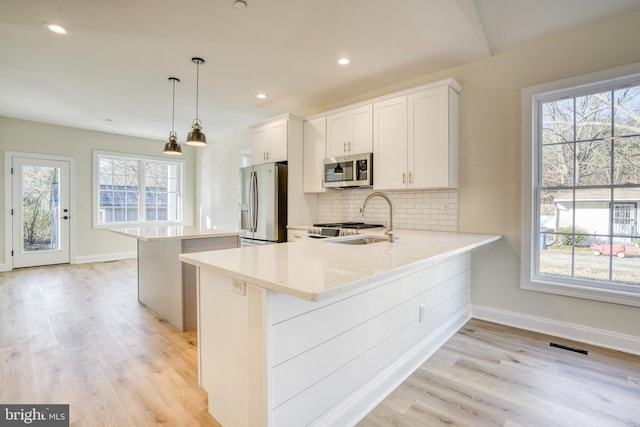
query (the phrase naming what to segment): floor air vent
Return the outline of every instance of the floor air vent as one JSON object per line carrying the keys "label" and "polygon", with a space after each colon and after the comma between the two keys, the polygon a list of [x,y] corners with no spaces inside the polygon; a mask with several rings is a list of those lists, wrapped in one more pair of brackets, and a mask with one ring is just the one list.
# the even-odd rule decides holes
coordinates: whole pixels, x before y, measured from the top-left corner
{"label": "floor air vent", "polygon": [[574,352],[586,355],[588,355],[588,350],[578,348],[550,342],[549,345],[550,347],[554,347]]}

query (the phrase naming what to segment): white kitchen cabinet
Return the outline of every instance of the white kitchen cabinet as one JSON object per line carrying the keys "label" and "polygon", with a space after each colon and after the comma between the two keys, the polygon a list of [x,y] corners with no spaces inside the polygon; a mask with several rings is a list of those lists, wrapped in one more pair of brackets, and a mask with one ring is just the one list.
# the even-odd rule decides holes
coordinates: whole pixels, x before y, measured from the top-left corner
{"label": "white kitchen cabinet", "polygon": [[408,176],[408,138],[407,115],[407,96],[401,96],[377,102],[373,105],[374,125],[373,137],[374,141],[374,189],[398,189],[407,188]]}
{"label": "white kitchen cabinet", "polygon": [[318,193],[327,191],[323,186],[324,174],[323,161],[326,156],[326,117],[320,117],[305,122],[303,130],[303,167],[304,193]]}
{"label": "white kitchen cabinet", "polygon": [[372,152],[373,147],[372,126],[372,104],[367,104],[331,114],[327,116],[327,157],[333,157]]}
{"label": "white kitchen cabinet", "polygon": [[288,228],[287,233],[287,237],[288,235],[287,241],[290,242],[306,240],[308,237],[308,231],[307,229],[297,228]]}
{"label": "white kitchen cabinet", "polygon": [[373,110],[374,133],[374,188],[382,190],[444,188],[456,188],[458,184],[458,93],[459,87],[452,80],[437,84],[425,86],[420,89],[374,103]]}
{"label": "white kitchen cabinet", "polygon": [[256,127],[252,129],[251,148],[251,159],[253,165],[265,163],[287,161],[288,121],[286,118],[281,118]]}

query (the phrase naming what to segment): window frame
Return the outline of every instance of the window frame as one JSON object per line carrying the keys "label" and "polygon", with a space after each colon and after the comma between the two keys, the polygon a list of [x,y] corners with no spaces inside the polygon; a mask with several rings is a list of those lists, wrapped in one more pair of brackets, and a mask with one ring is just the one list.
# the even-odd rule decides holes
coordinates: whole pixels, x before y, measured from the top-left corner
{"label": "window frame", "polygon": [[[184,185],[186,177],[186,161],[182,159],[168,159],[165,157],[160,157],[138,154],[93,150],[93,171],[92,190],[93,196],[92,209],[93,229],[102,229],[147,226],[172,225],[182,225],[183,221],[184,205]],[[138,161],[143,166],[145,162],[151,162],[176,165],[178,168],[179,184],[178,182],[177,220],[157,221],[139,221],[104,223],[100,223],[100,158],[118,159],[121,160]],[[139,200],[143,203],[139,207],[138,218],[146,218],[146,210],[144,204],[145,195],[144,194],[144,174],[139,174],[138,179],[138,184],[139,188],[143,189],[140,193]],[[142,167],[138,170],[144,170]]]}
{"label": "window frame", "polygon": [[543,101],[567,96],[575,97],[630,84],[640,84],[640,62],[589,74],[523,88],[521,92],[522,158],[521,264],[520,285],[521,289],[640,307],[640,287],[636,290],[606,283],[548,276],[536,276],[537,252],[532,246],[539,246],[539,236],[533,234],[539,230],[540,213],[537,201],[536,186],[541,174],[541,152],[537,145],[541,130],[541,106]]}

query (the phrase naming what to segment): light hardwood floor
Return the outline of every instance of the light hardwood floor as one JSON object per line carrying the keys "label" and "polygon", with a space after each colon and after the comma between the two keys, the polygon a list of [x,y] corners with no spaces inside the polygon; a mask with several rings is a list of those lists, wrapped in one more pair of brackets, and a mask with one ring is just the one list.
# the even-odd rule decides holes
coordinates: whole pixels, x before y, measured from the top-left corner
{"label": "light hardwood floor", "polygon": [[98,263],[22,269],[0,274],[0,390],[0,403],[70,403],[71,426],[218,426],[207,410],[207,395],[197,384],[197,354],[195,332],[181,333],[137,302],[137,276],[135,260],[107,263]]}
{"label": "light hardwood floor", "polygon": [[[640,357],[558,338],[477,320],[471,320],[360,423],[358,427],[405,426],[506,426],[510,427],[531,426],[603,427],[626,426],[640,426]],[[586,355],[549,346],[550,342],[588,350]]]}
{"label": "light hardwood floor", "polygon": [[[69,403],[72,426],[219,426],[207,411],[207,395],[197,384],[197,353],[195,332],[180,333],[137,302],[135,260],[23,269],[0,274],[0,403]],[[545,426],[640,426],[640,357],[616,352],[480,321],[472,320],[417,371],[360,423],[359,427],[418,426]],[[547,346],[550,341],[589,349],[587,356]]]}

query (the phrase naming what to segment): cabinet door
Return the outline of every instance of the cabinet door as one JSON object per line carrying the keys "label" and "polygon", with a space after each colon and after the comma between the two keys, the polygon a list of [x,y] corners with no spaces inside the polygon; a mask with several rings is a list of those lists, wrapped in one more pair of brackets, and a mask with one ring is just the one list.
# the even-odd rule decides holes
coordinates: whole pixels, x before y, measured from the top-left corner
{"label": "cabinet door", "polygon": [[287,141],[288,137],[287,130],[287,119],[282,119],[268,125],[268,147],[267,162],[272,162],[287,161]]}
{"label": "cabinet door", "polygon": [[267,162],[266,158],[266,154],[268,149],[268,130],[266,126],[257,128],[252,131],[251,146],[251,161],[252,165],[261,164]]}
{"label": "cabinet door", "polygon": [[373,139],[372,134],[373,130],[372,117],[372,105],[371,104],[353,109],[349,111],[350,132],[347,142],[347,151],[351,154],[355,154],[368,153],[373,151]]}
{"label": "cabinet door", "polygon": [[343,156],[347,154],[346,146],[349,138],[349,116],[347,112],[328,115],[326,119],[326,153],[327,157],[332,157]]}
{"label": "cabinet door", "polygon": [[[457,160],[452,157],[453,153],[450,146],[450,137],[450,112],[449,91],[456,93],[447,86],[417,92],[408,96],[409,102],[409,171],[411,175],[409,188],[445,188],[458,185],[450,179],[451,174],[456,167]],[[452,109],[452,119],[455,123],[458,114]]]}
{"label": "cabinet door", "polygon": [[305,193],[311,193],[324,192],[323,184],[324,174],[323,161],[326,156],[326,117],[321,117],[304,122],[303,135],[303,188]]}
{"label": "cabinet door", "polygon": [[407,96],[400,96],[375,103],[373,107],[373,124],[374,152],[373,160],[374,164],[374,179],[373,184],[375,189],[405,189],[408,183],[407,160],[408,153],[407,144]]}

